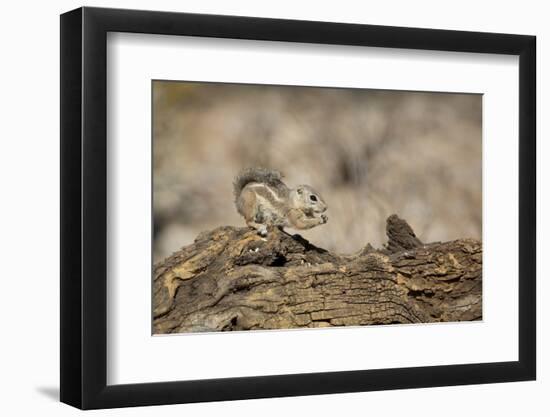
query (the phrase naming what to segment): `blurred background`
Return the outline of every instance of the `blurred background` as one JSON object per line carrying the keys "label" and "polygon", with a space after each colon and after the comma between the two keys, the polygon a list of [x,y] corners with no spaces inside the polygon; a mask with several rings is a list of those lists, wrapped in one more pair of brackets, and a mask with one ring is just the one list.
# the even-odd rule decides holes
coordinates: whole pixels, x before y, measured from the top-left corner
{"label": "blurred background", "polygon": [[181,247],[191,243],[200,232],[224,225],[245,226],[244,221],[235,210],[232,189],[232,180],[243,167],[261,166],[276,169],[284,173],[286,185],[310,184],[321,193],[328,205],[328,223],[300,234],[316,245],[338,253],[353,253],[368,243],[380,248],[385,241],[385,219],[394,212],[409,222],[421,240],[426,242],[451,240],[464,237],[481,238],[482,222],[482,95],[373,90],[210,83],[153,81],[154,261],[159,261]]}

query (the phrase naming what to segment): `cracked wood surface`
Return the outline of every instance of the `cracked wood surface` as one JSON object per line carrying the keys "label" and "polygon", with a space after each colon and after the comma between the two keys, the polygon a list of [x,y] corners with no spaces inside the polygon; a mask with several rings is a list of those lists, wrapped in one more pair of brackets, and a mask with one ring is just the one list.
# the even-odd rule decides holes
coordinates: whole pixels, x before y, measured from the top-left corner
{"label": "cracked wood surface", "polygon": [[369,244],[354,255],[338,255],[316,247],[297,235],[292,236],[275,228],[265,240],[248,228],[222,227],[199,235],[195,241],[155,266],[153,280],[153,328],[155,334],[191,332],[297,328],[480,320],[482,313],[482,245],[478,240],[464,239],[441,243],[423,244],[404,220],[392,214],[387,221],[388,242],[383,250],[375,250]]}

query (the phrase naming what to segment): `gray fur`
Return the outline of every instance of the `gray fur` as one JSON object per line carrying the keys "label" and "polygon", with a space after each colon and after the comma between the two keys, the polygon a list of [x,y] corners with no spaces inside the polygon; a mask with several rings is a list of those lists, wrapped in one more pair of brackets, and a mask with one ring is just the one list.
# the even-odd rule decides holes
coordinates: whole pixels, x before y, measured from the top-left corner
{"label": "gray fur", "polygon": [[264,183],[278,189],[282,187],[286,187],[282,181],[282,175],[279,171],[263,168],[249,168],[239,172],[233,184],[235,201],[236,203],[244,187],[251,183]]}

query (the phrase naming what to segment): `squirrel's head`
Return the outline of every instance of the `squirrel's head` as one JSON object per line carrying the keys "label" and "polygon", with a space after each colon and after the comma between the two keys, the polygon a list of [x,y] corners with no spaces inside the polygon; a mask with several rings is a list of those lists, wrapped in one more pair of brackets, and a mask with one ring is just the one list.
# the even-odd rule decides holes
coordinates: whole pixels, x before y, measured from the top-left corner
{"label": "squirrel's head", "polygon": [[291,195],[292,205],[296,208],[298,208],[307,213],[314,214],[319,214],[324,212],[327,210],[327,206],[325,202],[318,192],[311,187],[307,185],[300,185],[292,191]]}

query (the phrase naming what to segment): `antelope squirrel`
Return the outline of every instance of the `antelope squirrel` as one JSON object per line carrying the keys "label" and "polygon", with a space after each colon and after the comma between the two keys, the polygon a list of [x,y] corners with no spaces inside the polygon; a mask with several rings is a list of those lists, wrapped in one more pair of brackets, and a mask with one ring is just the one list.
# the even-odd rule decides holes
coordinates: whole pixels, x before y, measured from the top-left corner
{"label": "antelope squirrel", "polygon": [[309,229],[327,222],[328,218],[324,213],[327,209],[327,205],[318,192],[308,185],[303,185],[290,189],[282,181],[282,175],[278,171],[262,168],[250,168],[242,171],[236,178],[233,185],[237,210],[244,218],[247,225],[257,230],[261,236],[266,236],[268,227],[275,226],[280,228],[289,227],[297,229]]}

